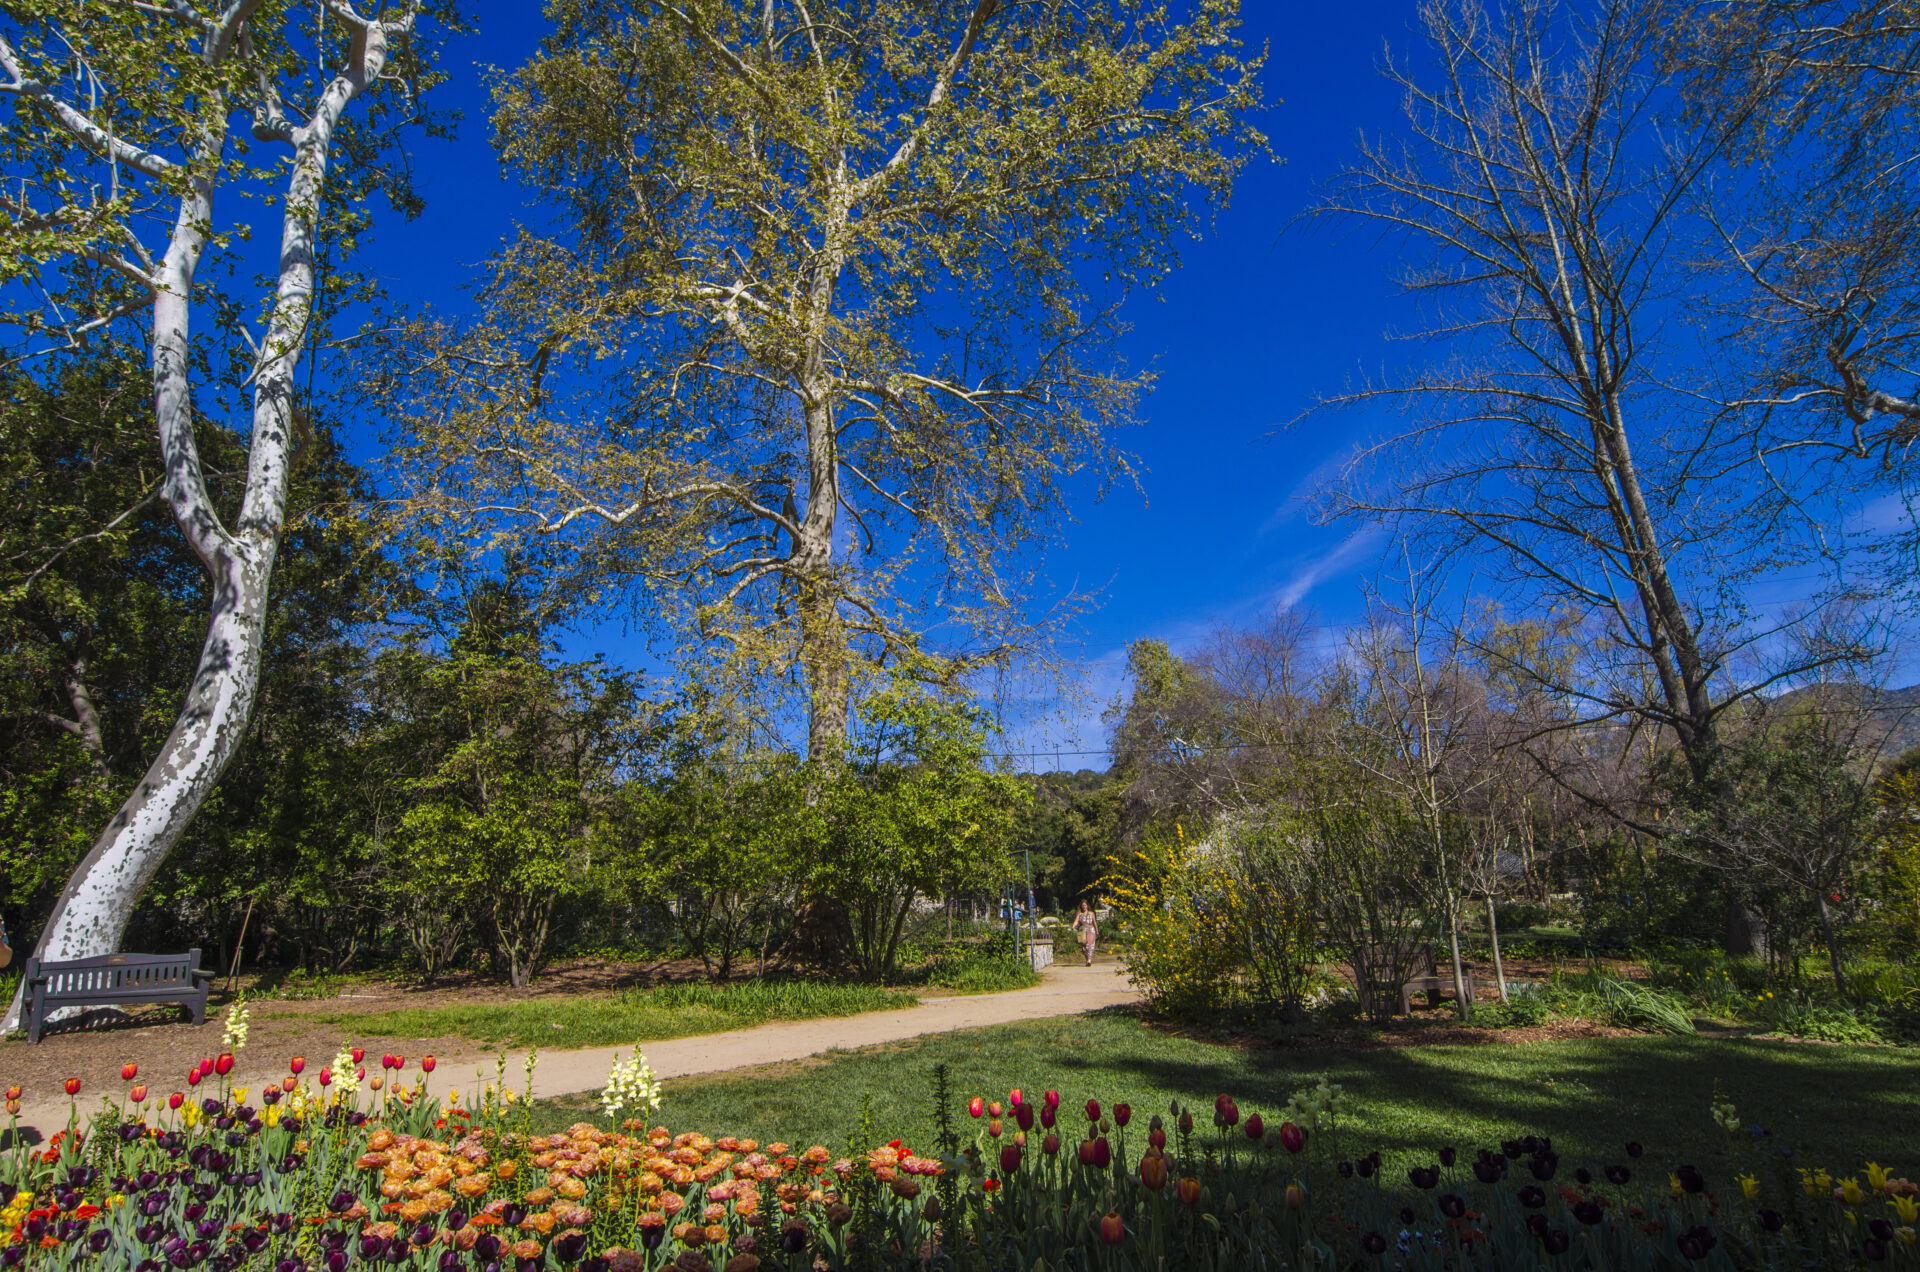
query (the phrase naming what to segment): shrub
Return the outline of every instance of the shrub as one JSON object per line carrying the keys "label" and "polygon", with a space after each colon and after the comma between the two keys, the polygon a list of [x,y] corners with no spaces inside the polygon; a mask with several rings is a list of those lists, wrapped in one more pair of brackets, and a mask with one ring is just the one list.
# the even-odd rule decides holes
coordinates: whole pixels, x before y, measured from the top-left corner
{"label": "shrub", "polygon": [[1525,1027],[1542,1025],[1548,1022],[1554,1014],[1545,997],[1538,989],[1530,986],[1510,987],[1508,1001],[1504,1003],[1497,1001],[1475,1005],[1470,1023],[1485,1028]]}
{"label": "shrub", "polygon": [[1850,1005],[1830,1002],[1804,1004],[1783,1000],[1770,1013],[1769,1023],[1776,1032],[1816,1041],[1850,1044],[1887,1044],[1897,1040],[1887,1021],[1871,1009],[1858,1009]]}

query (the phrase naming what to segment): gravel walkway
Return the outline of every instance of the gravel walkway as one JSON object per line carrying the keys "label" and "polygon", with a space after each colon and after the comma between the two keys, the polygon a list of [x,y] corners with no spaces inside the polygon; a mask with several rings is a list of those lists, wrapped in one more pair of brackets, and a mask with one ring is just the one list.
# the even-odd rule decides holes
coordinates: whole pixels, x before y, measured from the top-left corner
{"label": "gravel walkway", "polygon": [[[1023,1020],[1076,1014],[1141,1001],[1120,964],[1101,960],[1090,967],[1056,964],[1045,972],[1040,986],[997,994],[925,998],[916,1007],[844,1017],[772,1023],[735,1031],[645,1043],[643,1049],[657,1078],[681,1077],[804,1058],[822,1053]],[[31,1054],[23,1041],[0,1044],[0,1088],[20,1079],[29,1059],[37,1076],[24,1098],[21,1122],[47,1133],[65,1126],[70,1111],[47,1065],[63,1061],[86,1082],[80,1100],[84,1112],[101,1094],[122,1092],[117,1067],[127,1060],[141,1064],[141,1077],[158,1095],[182,1086],[185,1072],[203,1052],[211,1054],[220,1041],[219,1023],[212,1012],[204,1029],[170,1023],[51,1037]],[[340,1043],[332,1030],[322,1039],[296,1015],[257,1019],[233,1079],[249,1089],[284,1076],[286,1056],[305,1052],[311,1074],[329,1059]],[[434,1087],[471,1089],[476,1067],[491,1081],[499,1057],[470,1041],[446,1038],[400,1041],[384,1038],[368,1044],[370,1073],[377,1070],[373,1057],[389,1049],[403,1051],[412,1074],[418,1057],[432,1052],[440,1060]],[[595,1091],[604,1085],[616,1051],[630,1053],[631,1047],[541,1052],[532,1083],[536,1099]],[[525,1085],[524,1051],[507,1052],[507,1083],[517,1091]]]}

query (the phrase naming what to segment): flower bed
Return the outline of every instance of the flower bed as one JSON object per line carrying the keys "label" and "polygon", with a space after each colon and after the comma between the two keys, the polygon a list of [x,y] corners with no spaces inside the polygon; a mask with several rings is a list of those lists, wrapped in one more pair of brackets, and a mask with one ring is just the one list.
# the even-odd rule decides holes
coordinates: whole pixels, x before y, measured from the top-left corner
{"label": "flower bed", "polygon": [[[345,1052],[310,1081],[297,1058],[285,1080],[257,1093],[227,1086],[228,1054],[194,1067],[185,1090],[159,1098],[127,1067],[127,1089],[83,1120],[73,1082],[70,1125],[49,1142],[0,1156],[0,1265],[8,1268],[326,1272],[387,1268],[483,1272],[743,1272],[771,1268],[1138,1269],[1215,1268],[1780,1268],[1874,1263],[1915,1268],[1920,1189],[1874,1164],[1850,1179],[1807,1168],[1719,1101],[1713,1110],[1747,1169],[1718,1180],[1687,1164],[1653,1165],[1627,1144],[1615,1162],[1563,1163],[1549,1141],[1532,1136],[1421,1160],[1388,1160],[1341,1125],[1341,1091],[1323,1082],[1262,1117],[1223,1095],[1200,1121],[1181,1106],[1154,1115],[1043,1096],[957,1102],[937,1069],[937,1143],[862,1143],[847,1154],[624,1123],[618,1131],[581,1123],[555,1135],[530,1134],[527,1105],[496,1082],[474,1100],[430,1090],[431,1064],[389,1055],[371,1080],[362,1051]],[[611,1111],[653,1111],[659,1091],[635,1056],[609,1085]]]}

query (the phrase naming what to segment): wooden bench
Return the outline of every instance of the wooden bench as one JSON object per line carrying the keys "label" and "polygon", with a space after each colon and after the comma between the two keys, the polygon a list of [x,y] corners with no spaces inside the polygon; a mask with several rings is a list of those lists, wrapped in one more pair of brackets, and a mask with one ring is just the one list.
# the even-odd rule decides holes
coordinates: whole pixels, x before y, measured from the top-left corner
{"label": "wooden bench", "polygon": [[63,962],[46,962],[30,957],[25,968],[28,1038],[33,1044],[41,1040],[49,1016],[68,1008],[146,1003],[175,1003],[187,1008],[195,1025],[203,1024],[212,974],[197,967],[200,951],[195,949],[183,955],[116,954]]}
{"label": "wooden bench", "polygon": [[[1450,965],[1442,966],[1435,948],[1428,946],[1411,953],[1413,965],[1411,973],[1399,990],[1399,1014],[1410,1015],[1412,1008],[1412,996],[1417,993],[1426,994],[1429,1007],[1436,1006],[1442,994],[1451,995],[1455,989]],[[1371,1016],[1371,1004],[1365,979],[1357,965],[1354,969],[1355,986],[1363,1010]],[[1469,1006],[1475,1001],[1471,973],[1463,969],[1466,1000]],[[1380,959],[1387,951],[1370,946],[1366,953],[1369,958]]]}
{"label": "wooden bench", "polygon": [[[1425,950],[1420,969],[1403,984],[1400,991],[1400,1014],[1411,1015],[1413,993],[1425,993],[1429,1009],[1437,1007],[1442,994],[1454,994],[1455,984],[1450,964],[1442,968],[1433,947]],[[1472,974],[1463,967],[1461,980],[1466,1002],[1470,1006],[1474,1001]]]}

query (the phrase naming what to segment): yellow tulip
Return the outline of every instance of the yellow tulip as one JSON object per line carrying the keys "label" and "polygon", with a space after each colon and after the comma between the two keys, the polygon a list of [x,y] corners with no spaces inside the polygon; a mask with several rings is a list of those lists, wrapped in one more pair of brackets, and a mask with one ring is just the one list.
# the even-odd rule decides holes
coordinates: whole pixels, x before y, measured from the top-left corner
{"label": "yellow tulip", "polygon": [[1743,1174],[1736,1177],[1745,1198],[1749,1200],[1757,1199],[1760,1192],[1760,1184],[1756,1177],[1749,1174]]}
{"label": "yellow tulip", "polygon": [[1870,1188],[1877,1193],[1885,1193],[1890,1172],[1886,1168],[1874,1162],[1869,1162],[1865,1171]]}
{"label": "yellow tulip", "polygon": [[1903,1223],[1911,1224],[1920,1218],[1920,1200],[1912,1196],[1900,1195],[1891,1198],[1891,1203],[1896,1213]]}
{"label": "yellow tulip", "polygon": [[1858,1205],[1864,1200],[1865,1195],[1857,1179],[1849,1178],[1843,1182],[1838,1191],[1838,1195],[1848,1206]]}

